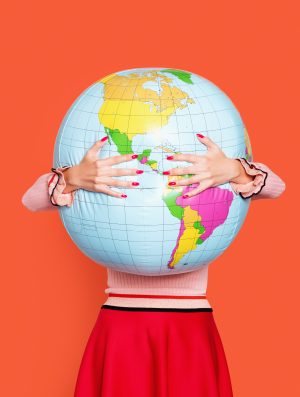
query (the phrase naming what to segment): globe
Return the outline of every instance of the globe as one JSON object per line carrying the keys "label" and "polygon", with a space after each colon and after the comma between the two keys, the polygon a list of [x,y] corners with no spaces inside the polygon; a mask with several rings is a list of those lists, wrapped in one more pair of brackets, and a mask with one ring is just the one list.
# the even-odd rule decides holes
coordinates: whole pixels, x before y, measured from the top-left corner
{"label": "globe", "polygon": [[139,188],[121,188],[127,195],[127,199],[120,199],[103,193],[77,189],[72,207],[59,207],[60,217],[70,237],[82,253],[98,264],[119,271],[142,275],[167,275],[192,271],[213,261],[225,251],[236,237],[245,219],[251,200],[242,198],[232,190],[230,183],[210,187],[193,197],[182,199],[182,195],[199,185],[180,186],[175,188],[167,186],[172,177],[163,175],[163,171],[175,167],[192,165],[188,162],[168,161],[167,156],[176,153],[187,153],[205,155],[207,149],[195,136],[199,131],[212,139],[229,158],[243,157],[252,162],[252,153],[249,136],[239,113],[227,95],[213,83],[197,74],[183,70],[156,67],[130,69],[113,73],[95,82],[78,96],[63,119],[55,142],[53,167],[78,164],[92,145],[106,135],[109,139],[98,155],[102,158],[130,153],[139,154],[136,159],[116,165],[121,168],[140,168],[145,172],[137,177],[129,176],[117,177],[128,181],[139,180]]}

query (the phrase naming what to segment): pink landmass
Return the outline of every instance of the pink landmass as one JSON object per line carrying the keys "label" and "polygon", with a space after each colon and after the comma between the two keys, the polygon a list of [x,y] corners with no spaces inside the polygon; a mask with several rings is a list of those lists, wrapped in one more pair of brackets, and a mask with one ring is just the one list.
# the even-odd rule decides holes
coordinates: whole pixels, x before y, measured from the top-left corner
{"label": "pink landmass", "polygon": [[[176,203],[182,207],[189,206],[194,210],[196,210],[201,217],[201,223],[205,228],[204,234],[202,234],[201,239],[205,240],[211,235],[214,230],[226,220],[233,200],[233,193],[227,189],[223,189],[218,187],[212,187],[205,190],[199,194],[190,198],[183,199],[181,195],[176,199]],[[199,184],[195,184],[186,187],[183,191],[183,195],[194,189]]]}
{"label": "pink landmass", "polygon": [[[205,190],[199,194],[190,198],[183,199],[182,196],[176,198],[176,204],[183,208],[190,206],[193,210],[197,211],[201,219],[200,223],[204,226],[205,232],[201,235],[201,239],[204,241],[212,234],[214,230],[226,220],[228,215],[231,204],[233,200],[233,193],[226,189],[222,189],[218,187],[212,187]],[[172,252],[168,265],[172,262],[179,244],[180,239],[185,229],[183,218],[181,221],[179,233],[177,239],[176,245]],[[199,184],[194,184],[184,188],[182,195],[183,195],[194,189]]]}

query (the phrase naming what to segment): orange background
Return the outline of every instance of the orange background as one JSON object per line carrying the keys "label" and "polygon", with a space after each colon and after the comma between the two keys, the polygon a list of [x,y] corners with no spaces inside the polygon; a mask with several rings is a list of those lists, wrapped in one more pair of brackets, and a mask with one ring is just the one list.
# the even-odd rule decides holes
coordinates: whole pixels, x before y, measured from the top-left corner
{"label": "orange background", "polygon": [[83,255],[69,238],[56,212],[30,213],[21,203],[21,197],[39,175],[50,171],[55,138],[64,114],[77,96],[94,81],[110,73],[130,68],[154,66],[185,69],[197,73],[214,82],[230,96],[242,115],[250,136],[255,161],[264,162],[286,182],[287,189],[279,199],[252,201],[247,219],[238,236],[226,252],[210,266],[208,296],[224,346],[231,374],[235,397],[300,396],[299,369],[299,244],[296,240],[299,224],[297,196],[299,143],[299,10],[294,1],[186,1],[118,1],[54,1],[48,2],[38,1],[12,2],[2,11],[1,36],[3,40],[1,84],[2,110],[2,166],[2,248],[1,375],[0,395],[29,397],[72,397],[78,369],[87,340],[106,295],[106,270]]}

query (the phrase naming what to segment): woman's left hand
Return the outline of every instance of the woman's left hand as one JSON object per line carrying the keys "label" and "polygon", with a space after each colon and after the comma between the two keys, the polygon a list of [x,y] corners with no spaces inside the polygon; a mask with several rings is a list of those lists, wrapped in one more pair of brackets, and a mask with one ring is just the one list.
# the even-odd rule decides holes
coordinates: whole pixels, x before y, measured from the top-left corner
{"label": "woman's left hand", "polygon": [[183,186],[199,183],[199,186],[187,193],[184,197],[191,197],[201,192],[210,187],[213,187],[230,181],[238,177],[240,173],[240,164],[239,160],[228,158],[223,152],[218,145],[213,142],[210,138],[200,134],[196,134],[198,140],[208,148],[206,155],[184,154],[175,154],[166,158],[169,160],[180,161],[184,161],[192,163],[192,165],[187,167],[181,167],[173,168],[163,173],[165,175],[175,176],[182,175],[193,174],[193,176],[188,178],[181,178],[180,180],[168,182],[170,187]]}

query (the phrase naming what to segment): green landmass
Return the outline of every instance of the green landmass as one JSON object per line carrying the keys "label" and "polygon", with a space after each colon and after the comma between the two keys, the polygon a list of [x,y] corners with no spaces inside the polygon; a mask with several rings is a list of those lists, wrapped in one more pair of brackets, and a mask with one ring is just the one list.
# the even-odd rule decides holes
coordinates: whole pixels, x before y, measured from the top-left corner
{"label": "green landmass", "polygon": [[191,75],[190,73],[179,70],[169,69],[163,69],[165,70],[161,70],[161,72],[168,73],[170,73],[174,75],[184,82],[189,84],[193,84],[193,83],[191,79]]}
{"label": "green landmass", "polygon": [[106,134],[110,137],[117,147],[119,153],[122,155],[133,153],[132,146],[132,141],[128,139],[128,137],[125,133],[121,133],[119,129],[114,130],[104,126]]}
{"label": "green landmass", "polygon": [[[194,228],[200,231],[198,232],[202,234],[205,232],[205,227],[202,225],[201,225],[199,221],[196,221],[193,225]],[[197,245],[199,245],[203,243],[204,241],[199,237],[196,242]]]}
{"label": "green landmass", "polygon": [[145,163],[148,165],[156,164],[158,162],[155,160],[149,160]]}
{"label": "green landmass", "polygon": [[139,154],[137,159],[140,161],[145,157],[149,157],[151,153],[151,149],[146,149],[140,154]]}
{"label": "green landmass", "polygon": [[205,231],[205,229],[203,225],[201,225],[199,221],[196,221],[193,225],[196,230],[197,228],[202,235]]}
{"label": "green landmass", "polygon": [[180,206],[176,204],[176,200],[181,194],[181,192],[172,191],[165,196],[164,195],[163,199],[169,210],[171,214],[172,215],[180,220],[184,217],[183,216],[184,209]]}
{"label": "green landmass", "polygon": [[157,164],[157,161],[155,160],[148,160],[148,156],[149,157],[151,153],[151,149],[144,149],[142,153],[138,155],[138,161],[141,161],[145,156],[147,159],[147,160],[145,164],[149,165],[150,167],[152,166],[150,165]]}

